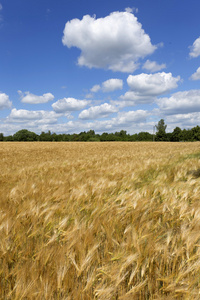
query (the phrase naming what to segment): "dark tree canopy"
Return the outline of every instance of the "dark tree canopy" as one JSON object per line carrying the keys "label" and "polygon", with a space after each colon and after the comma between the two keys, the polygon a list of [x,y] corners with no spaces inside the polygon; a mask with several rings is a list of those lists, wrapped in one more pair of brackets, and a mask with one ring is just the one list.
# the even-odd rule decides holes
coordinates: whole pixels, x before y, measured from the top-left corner
{"label": "dark tree canopy", "polygon": [[165,125],[165,123],[164,119],[161,119],[156,126],[155,125],[157,131],[156,134],[156,138],[155,136],[156,141],[165,141],[167,140],[167,136],[166,131],[167,125]]}
{"label": "dark tree canopy", "polygon": [[29,131],[25,129],[23,129],[17,132],[13,135],[13,139],[16,141],[36,141],[37,139],[37,134],[36,134],[33,132]]}
{"label": "dark tree canopy", "polygon": [[182,135],[183,137],[181,128],[177,127],[173,130],[173,131],[171,135],[171,141],[175,141],[173,142],[177,141],[181,141],[182,139]]}

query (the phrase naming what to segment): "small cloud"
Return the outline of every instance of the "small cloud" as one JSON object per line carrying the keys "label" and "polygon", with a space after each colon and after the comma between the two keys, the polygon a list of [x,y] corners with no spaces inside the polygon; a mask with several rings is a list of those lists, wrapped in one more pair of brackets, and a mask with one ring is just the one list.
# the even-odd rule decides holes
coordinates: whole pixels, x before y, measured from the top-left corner
{"label": "small cloud", "polygon": [[12,103],[9,98],[9,96],[4,93],[0,93],[0,110],[6,109],[7,108],[11,108],[12,104]]}
{"label": "small cloud", "polygon": [[119,79],[111,78],[113,79],[110,79],[106,81],[105,80],[102,84],[102,88],[103,92],[112,92],[116,90],[122,89],[123,87],[123,80]]}
{"label": "small cloud", "polygon": [[189,52],[190,57],[195,58],[199,56],[200,56],[200,37],[198,38],[194,41],[193,45],[189,47],[190,49],[190,54]]}
{"label": "small cloud", "polygon": [[94,93],[98,92],[101,88],[100,85],[95,85],[89,90]]}
{"label": "small cloud", "polygon": [[23,93],[23,92],[19,90],[18,93],[19,94],[21,98],[21,102],[26,103],[33,104],[37,104],[46,103],[52,101],[54,98],[54,96],[50,93],[43,94],[42,96],[38,96],[30,93],[31,92],[27,92]]}
{"label": "small cloud", "polygon": [[156,45],[159,49],[160,48],[164,47],[164,44],[165,43],[161,42]]}
{"label": "small cloud", "polygon": [[17,92],[21,98],[22,97],[23,97],[24,94],[23,93],[21,90],[18,90]]}
{"label": "small cloud", "polygon": [[88,95],[87,93],[85,97],[88,99],[93,98],[93,94],[92,93],[88,93]]}
{"label": "small cloud", "polygon": [[124,94],[125,95],[120,96],[121,101],[120,104],[121,107],[130,106],[134,106],[138,104],[142,104],[153,103],[155,100],[156,96],[154,95],[148,95],[140,93],[138,93],[133,91],[129,91]]}
{"label": "small cloud", "polygon": [[118,111],[118,107],[117,109],[116,106],[106,103],[104,103],[99,106],[95,106],[88,108],[90,109],[84,110],[79,114],[79,119],[94,119],[106,117],[110,114]]}
{"label": "small cloud", "polygon": [[73,111],[77,111],[82,109],[86,107],[90,102],[89,100],[79,100],[72,98],[63,98],[52,104],[52,106],[53,110],[57,113],[63,113]]}
{"label": "small cloud", "polygon": [[200,80],[200,66],[193,75],[192,73],[192,76],[189,78],[192,80]]}
{"label": "small cloud", "polygon": [[[3,21],[3,16],[0,14],[0,22],[1,24]],[[0,4],[0,12],[1,14],[1,12],[3,9],[3,7],[1,3]]]}
{"label": "small cloud", "polygon": [[11,112],[9,118],[15,120],[23,121],[30,120],[35,120],[40,119],[42,118],[42,114],[41,111],[30,111],[22,109],[17,110],[17,109],[13,108]]}
{"label": "small cloud", "polygon": [[95,85],[89,90],[93,93],[95,93],[101,90],[104,92],[112,92],[116,90],[122,89],[123,87],[123,80],[114,78],[110,78],[112,79],[107,80],[102,83],[102,85]]}
{"label": "small cloud", "polygon": [[160,64],[160,65],[155,61],[153,61],[147,60],[144,64],[142,68],[147,70],[148,71],[152,72],[156,72],[161,70],[165,68],[166,68],[166,64]]}
{"label": "small cloud", "polygon": [[32,123],[33,121],[36,126],[36,122],[38,124],[53,124],[57,122],[58,116],[54,111],[46,111],[42,110],[38,111],[32,111],[21,109],[17,110],[15,107],[11,112],[9,116],[8,115],[7,120],[13,123],[23,123],[28,122],[29,126],[31,121]]}
{"label": "small cloud", "polygon": [[124,9],[126,10],[125,11],[129,13],[138,13],[139,9],[138,11],[138,8],[132,7],[133,8],[128,7]]}

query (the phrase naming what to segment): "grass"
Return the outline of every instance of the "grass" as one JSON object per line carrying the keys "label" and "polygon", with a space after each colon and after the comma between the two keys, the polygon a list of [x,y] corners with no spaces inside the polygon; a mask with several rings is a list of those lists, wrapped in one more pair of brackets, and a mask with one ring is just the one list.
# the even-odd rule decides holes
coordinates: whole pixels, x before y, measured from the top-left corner
{"label": "grass", "polygon": [[200,299],[200,176],[198,176],[200,167],[200,143],[44,143],[0,143],[0,241],[0,298],[5,300],[34,299],[54,299],[81,300],[100,299],[104,300],[121,299]]}

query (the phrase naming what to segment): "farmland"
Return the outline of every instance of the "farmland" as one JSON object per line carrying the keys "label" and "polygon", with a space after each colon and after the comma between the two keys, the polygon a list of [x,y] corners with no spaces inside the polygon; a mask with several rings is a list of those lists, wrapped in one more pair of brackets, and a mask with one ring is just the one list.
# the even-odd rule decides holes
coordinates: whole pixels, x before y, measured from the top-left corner
{"label": "farmland", "polygon": [[121,142],[105,143],[47,143],[39,142],[31,143],[5,142],[0,144],[0,299],[10,300],[17,299],[58,299],[79,300],[100,299],[104,300],[115,299],[200,299],[200,143],[194,143],[142,143],[125,143]]}

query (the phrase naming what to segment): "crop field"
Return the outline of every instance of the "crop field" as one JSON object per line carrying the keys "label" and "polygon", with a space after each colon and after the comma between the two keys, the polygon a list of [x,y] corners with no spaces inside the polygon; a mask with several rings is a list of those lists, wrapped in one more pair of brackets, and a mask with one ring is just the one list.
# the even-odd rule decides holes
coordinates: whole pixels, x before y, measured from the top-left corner
{"label": "crop field", "polygon": [[43,142],[27,143],[4,143],[0,144],[0,299],[7,300],[33,299],[42,300],[47,299],[86,300],[95,299],[108,300],[121,299],[125,300],[140,299],[200,299],[200,143],[142,143],[115,143],[47,143]]}

